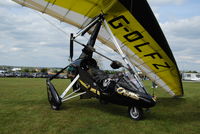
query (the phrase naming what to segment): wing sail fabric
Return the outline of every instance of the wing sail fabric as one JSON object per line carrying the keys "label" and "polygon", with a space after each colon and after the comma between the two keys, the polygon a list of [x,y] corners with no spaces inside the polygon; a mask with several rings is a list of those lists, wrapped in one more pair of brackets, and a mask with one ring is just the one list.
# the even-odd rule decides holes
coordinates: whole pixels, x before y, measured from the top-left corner
{"label": "wing sail fabric", "polygon": [[[12,0],[19,4],[47,14],[61,21],[68,23],[77,27],[82,28],[88,24],[94,17],[102,13],[106,14],[105,18],[108,23],[111,30],[119,43],[121,48],[129,59],[131,63],[138,67],[138,68],[161,87],[163,88],[173,96],[182,96],[183,94],[182,85],[179,72],[175,60],[167,42],[163,33],[159,26],[157,21],[154,16],[146,0],[75,0],[77,1],[71,0]],[[100,31],[98,38],[102,43],[106,45],[115,50],[115,48],[111,40],[111,37],[107,31],[107,30],[104,26]]]}

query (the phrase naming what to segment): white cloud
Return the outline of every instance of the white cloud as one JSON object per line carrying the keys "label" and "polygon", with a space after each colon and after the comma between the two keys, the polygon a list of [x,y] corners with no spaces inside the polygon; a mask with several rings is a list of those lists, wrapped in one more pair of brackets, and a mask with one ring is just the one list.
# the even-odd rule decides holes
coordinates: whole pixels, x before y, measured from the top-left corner
{"label": "white cloud", "polygon": [[[0,2],[0,13],[1,11],[0,18],[0,58],[1,56],[0,62],[2,66],[2,64],[13,65],[38,66],[63,66],[66,64],[66,60],[68,56],[68,43],[69,41],[67,35],[64,34],[51,25],[46,21],[33,11],[27,8],[22,8],[21,6],[14,4],[10,1],[6,0]],[[68,33],[70,33],[74,28],[60,22],[48,16],[43,15],[43,16],[62,29]]]}
{"label": "white cloud", "polygon": [[169,33],[177,37],[181,37],[193,39],[198,39],[200,34],[200,16],[196,16],[194,17],[180,20],[176,20],[172,22],[166,22],[163,24],[161,24],[163,28],[164,30],[165,28],[165,32]]}
{"label": "white cloud", "polygon": [[154,14],[157,19],[158,20],[159,20],[160,14],[155,12]]}
{"label": "white cloud", "polygon": [[[69,55],[69,36],[64,34],[56,28],[50,24],[33,11],[29,9],[16,4],[10,0],[0,1],[0,56],[1,57],[0,62],[2,64],[14,65],[47,66],[65,66]],[[192,17],[179,20],[175,17],[172,22],[168,20],[161,24],[161,26],[166,36],[170,46],[174,54],[180,69],[185,69],[190,70],[190,68],[200,71],[200,52],[200,44],[199,46],[200,38],[200,16],[193,17]],[[167,6],[183,4],[187,0],[147,0],[153,6],[153,10],[157,18],[160,19],[167,18],[162,14],[168,10],[165,8],[164,12],[160,12],[162,6],[168,5]],[[51,22],[65,31],[69,34],[72,32],[77,32],[78,30],[73,27],[60,22],[46,15],[41,15],[44,17],[51,21]],[[75,56],[79,55],[81,51],[79,45],[75,45]],[[107,54],[98,48],[96,49],[104,54]],[[86,41],[84,37],[79,39],[83,41]],[[112,58],[114,57],[112,54]]]}
{"label": "white cloud", "polygon": [[194,63],[200,64],[200,60],[197,60],[193,62],[196,62]]}
{"label": "white cloud", "polygon": [[190,60],[194,58],[191,56],[180,56],[177,58],[180,58],[182,60]]}
{"label": "white cloud", "polygon": [[7,7],[10,6],[8,7],[13,6],[11,7],[18,5],[10,0],[3,0],[1,1],[0,2],[0,6],[5,6]]}
{"label": "white cloud", "polygon": [[181,4],[185,2],[187,0],[148,0],[149,3],[153,5],[159,5],[172,4]]}
{"label": "white cloud", "polygon": [[19,51],[21,48],[14,47],[9,49],[11,50],[9,51],[14,52]]}
{"label": "white cloud", "polygon": [[200,38],[200,23],[199,25],[200,20],[200,16],[196,16],[189,18],[185,19],[177,20],[169,22],[164,22],[166,23],[161,24],[161,26],[169,42],[169,44],[174,54],[180,69],[191,70],[188,68],[193,68],[193,70],[200,70],[198,67],[199,67],[200,51],[200,44],[199,46]]}

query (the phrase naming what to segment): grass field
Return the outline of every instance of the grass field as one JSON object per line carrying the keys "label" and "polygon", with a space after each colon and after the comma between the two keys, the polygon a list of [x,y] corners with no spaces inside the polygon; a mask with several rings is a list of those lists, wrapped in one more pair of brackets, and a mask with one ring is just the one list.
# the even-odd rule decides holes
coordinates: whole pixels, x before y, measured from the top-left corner
{"label": "grass field", "polygon": [[[158,102],[156,106],[150,110],[152,112],[145,112],[145,119],[141,121],[135,121],[130,119],[127,112],[127,107],[120,106],[111,104],[105,105],[100,104],[97,99],[83,100],[77,101],[79,98],[74,99],[64,103],[60,111],[55,111],[51,110],[47,100],[45,79],[34,79],[12,78],[0,78],[0,134],[113,134],[185,134],[200,134],[200,83],[187,82],[183,82],[185,94],[184,98],[174,99],[172,98],[161,89],[156,89],[156,94],[158,97]],[[56,87],[59,89],[64,89],[67,84],[67,80],[55,80]],[[150,88],[151,84],[149,81],[145,81],[146,88]]]}

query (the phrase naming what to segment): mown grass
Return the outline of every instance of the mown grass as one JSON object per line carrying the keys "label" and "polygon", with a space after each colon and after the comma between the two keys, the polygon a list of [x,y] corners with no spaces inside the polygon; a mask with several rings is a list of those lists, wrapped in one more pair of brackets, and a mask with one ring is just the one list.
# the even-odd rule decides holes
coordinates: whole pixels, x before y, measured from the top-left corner
{"label": "mown grass", "polygon": [[[118,134],[131,134],[133,133],[140,134],[200,134],[200,83],[187,82],[183,82],[185,94],[184,98],[172,98],[159,87],[155,92],[158,97],[158,102],[156,106],[150,110],[152,112],[145,112],[145,119],[141,121],[134,121],[130,119],[127,113],[127,107],[120,106],[111,104],[105,105],[100,104],[97,99],[83,100],[79,100],[79,98],[74,99],[67,102],[63,103],[61,110],[57,111],[51,110],[47,100],[45,79],[33,79],[11,78],[0,78],[0,134],[109,134],[113,133]],[[54,82],[56,85],[57,89],[64,89],[69,82],[65,80],[55,80]],[[151,85],[151,82],[145,81],[146,87],[150,89]]]}

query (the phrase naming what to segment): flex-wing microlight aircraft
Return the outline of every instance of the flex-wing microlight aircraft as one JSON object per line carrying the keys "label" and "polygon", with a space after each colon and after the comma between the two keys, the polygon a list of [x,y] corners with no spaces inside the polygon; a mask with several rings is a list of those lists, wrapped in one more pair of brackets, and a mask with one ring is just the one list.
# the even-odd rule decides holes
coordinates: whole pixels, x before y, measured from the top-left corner
{"label": "flex-wing microlight aircraft", "polygon": [[[62,21],[75,26],[81,29],[81,31],[75,35],[71,34],[70,41],[70,57],[73,58],[73,44],[77,43],[83,46],[82,52],[79,58],[74,61],[54,76],[48,79],[47,80],[48,98],[52,108],[58,110],[63,102],[66,101],[74,97],[79,96],[83,97],[85,95],[98,98],[102,102],[109,102],[117,104],[124,105],[129,107],[129,114],[132,119],[138,120],[142,119],[143,115],[142,108],[148,108],[153,107],[156,103],[154,97],[148,94],[133,67],[137,67],[139,69],[154,82],[173,96],[183,96],[183,90],[179,72],[177,65],[166,39],[151,9],[146,0],[78,0],[75,2],[72,0],[12,0],[22,5],[47,14]],[[111,67],[116,68],[124,67],[129,71],[127,73],[113,77],[108,77],[100,79],[95,79],[95,76],[89,71],[92,70],[98,69],[96,62],[92,57],[95,52],[112,62]],[[72,80],[72,81],[65,91],[60,96],[50,81],[66,69],[68,70],[68,75]],[[121,55],[125,65],[122,65],[120,62],[113,60],[98,52],[94,48],[96,39],[97,39]],[[85,34],[87,31],[91,36],[86,45],[76,40],[78,37]],[[72,93],[68,93],[71,87],[75,88]],[[97,72],[101,72],[100,70],[96,70]]]}

